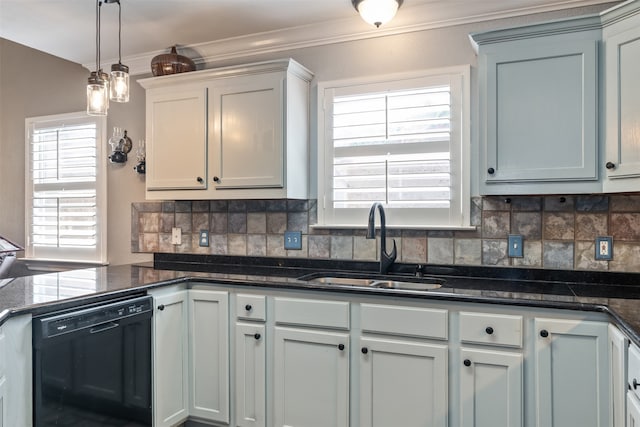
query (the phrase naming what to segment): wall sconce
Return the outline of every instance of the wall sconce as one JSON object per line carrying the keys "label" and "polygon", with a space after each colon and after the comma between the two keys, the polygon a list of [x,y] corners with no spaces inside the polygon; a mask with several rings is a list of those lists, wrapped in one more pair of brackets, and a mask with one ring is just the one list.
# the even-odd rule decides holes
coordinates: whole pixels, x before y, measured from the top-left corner
{"label": "wall sconce", "polygon": [[120,0],[104,0],[104,3],[117,3],[119,7],[119,63],[111,65],[111,76],[102,71],[100,58],[101,54],[100,48],[101,36],[101,12],[102,0],[96,0],[96,70],[90,73],[87,86],[87,114],[102,116],[106,115],[109,107],[109,99],[118,102],[129,102],[129,68],[121,63],[121,11]]}
{"label": "wall sconce", "polygon": [[134,166],[134,170],[139,174],[146,174],[145,144],[145,140],[138,140],[138,146],[136,150],[137,160],[138,163]]}
{"label": "wall sconce", "polygon": [[132,147],[132,141],[127,135],[127,129],[123,132],[122,128],[114,127],[113,136],[109,140],[109,144],[111,145],[112,153],[109,158],[112,163],[125,163],[127,160],[127,154],[131,151]]}
{"label": "wall sconce", "polygon": [[387,23],[394,17],[397,11],[402,4],[404,0],[352,0],[352,4],[359,13],[364,21],[377,27]]}

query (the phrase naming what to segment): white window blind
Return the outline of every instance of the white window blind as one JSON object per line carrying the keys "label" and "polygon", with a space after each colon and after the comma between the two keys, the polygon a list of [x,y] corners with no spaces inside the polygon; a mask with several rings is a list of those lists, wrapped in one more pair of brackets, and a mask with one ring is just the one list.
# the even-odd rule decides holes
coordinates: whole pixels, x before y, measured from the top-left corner
{"label": "white window blind", "polygon": [[440,75],[420,78],[399,79],[369,84],[347,84],[324,88],[324,144],[321,148],[320,185],[323,201],[319,214],[320,223],[328,225],[363,225],[366,220],[366,212],[374,202],[383,202],[391,225],[463,227],[468,217],[463,211],[468,204],[463,198],[468,192],[462,166],[466,141],[462,136],[467,134],[463,128],[463,79],[458,75]]}
{"label": "white window blind", "polygon": [[62,299],[78,297],[90,293],[95,293],[98,289],[97,285],[99,273],[95,268],[89,268],[87,269],[80,269],[62,272],[55,274],[50,274],[34,275],[31,279],[33,290],[33,299],[34,303],[43,303]]}
{"label": "white window blind", "polygon": [[103,141],[104,137],[104,119],[89,117],[83,113],[27,119],[28,172],[27,181],[28,198],[27,203],[27,257],[72,261],[83,261],[104,262],[104,208],[105,188],[103,175],[104,167]]}

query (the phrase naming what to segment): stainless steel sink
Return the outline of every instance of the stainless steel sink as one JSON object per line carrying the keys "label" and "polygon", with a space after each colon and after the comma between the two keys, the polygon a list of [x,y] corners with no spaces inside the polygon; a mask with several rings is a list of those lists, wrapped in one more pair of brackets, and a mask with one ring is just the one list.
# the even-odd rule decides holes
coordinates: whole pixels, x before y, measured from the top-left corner
{"label": "stainless steel sink", "polygon": [[444,280],[432,278],[405,278],[390,278],[386,277],[382,278],[357,276],[337,275],[310,274],[299,278],[299,280],[328,285],[357,286],[384,289],[426,291],[436,289],[441,287]]}

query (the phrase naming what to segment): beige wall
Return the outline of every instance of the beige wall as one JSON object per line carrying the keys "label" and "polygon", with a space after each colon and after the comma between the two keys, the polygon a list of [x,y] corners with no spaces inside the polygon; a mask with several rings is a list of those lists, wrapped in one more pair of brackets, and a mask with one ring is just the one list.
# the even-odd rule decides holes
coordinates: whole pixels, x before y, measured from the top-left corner
{"label": "beige wall", "polygon": [[[25,209],[25,136],[24,132],[25,118],[30,117],[82,111],[86,108],[85,94],[88,71],[81,66],[0,38],[0,234],[20,244],[24,245]],[[108,257],[110,264],[121,264],[152,259],[148,254],[131,254],[130,235],[131,202],[144,200],[144,180],[133,171],[134,159],[123,165],[108,164]],[[130,104],[113,104],[109,111],[108,128],[110,133],[113,126],[126,128],[135,145],[140,138],[144,138],[144,92],[140,86],[134,83]]]}
{"label": "beige wall", "polygon": [[[0,39],[0,234],[19,243],[24,244],[24,119],[28,117],[78,111],[85,109],[84,93],[88,71],[79,65]],[[468,38],[470,32],[512,26],[541,20],[594,12],[603,9],[602,5],[587,8],[505,20],[473,24],[303,49],[238,59],[231,62],[212,64],[218,66],[286,57],[292,57],[313,71],[317,80],[323,81],[354,77],[464,64],[476,65],[476,58]],[[134,157],[126,165],[108,164],[108,240],[109,262],[116,265],[150,259],[149,254],[131,254],[131,202],[144,200],[144,179],[133,172]],[[108,120],[109,134],[114,125],[127,129],[135,145],[140,138],[144,138],[144,91],[133,81],[131,102],[127,104],[111,104]]]}

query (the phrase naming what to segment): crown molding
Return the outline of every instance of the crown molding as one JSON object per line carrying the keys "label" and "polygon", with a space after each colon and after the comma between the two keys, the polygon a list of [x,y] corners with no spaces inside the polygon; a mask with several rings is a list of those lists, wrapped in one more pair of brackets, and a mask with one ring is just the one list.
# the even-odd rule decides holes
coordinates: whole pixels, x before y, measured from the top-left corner
{"label": "crown molding", "polygon": [[[183,46],[189,52],[188,56],[193,59],[199,69],[212,67],[221,62],[236,59],[246,60],[256,56],[276,53],[290,50],[376,38],[453,26],[479,22],[561,10],[566,9],[608,3],[608,0],[565,0],[546,5],[488,12],[482,2],[472,2],[466,5],[462,17],[459,8],[453,8],[445,2],[427,4],[404,9],[405,13],[399,13],[390,24],[378,29],[369,26],[360,19],[344,19],[259,33],[202,43]],[[150,74],[150,64],[153,57],[168,51],[162,50],[124,57],[122,62],[128,65],[131,75]],[[96,65],[87,62],[84,67],[90,70]],[[117,62],[117,58],[102,61],[107,64]]]}

